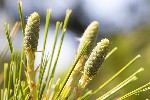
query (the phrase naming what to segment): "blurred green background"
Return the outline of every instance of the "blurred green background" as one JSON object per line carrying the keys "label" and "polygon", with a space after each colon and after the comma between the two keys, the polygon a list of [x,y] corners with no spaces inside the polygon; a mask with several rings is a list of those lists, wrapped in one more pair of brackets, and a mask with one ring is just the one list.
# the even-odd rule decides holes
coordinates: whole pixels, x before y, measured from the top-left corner
{"label": "blurred green background", "polygon": [[[23,3],[24,18],[26,19],[30,14],[35,11],[39,13],[41,17],[41,23],[40,36],[38,49],[39,51],[42,46],[43,32],[44,28],[46,9],[51,8],[53,11],[51,26],[49,33],[48,39],[47,52],[49,51],[53,40],[53,36],[55,27],[55,20],[63,20],[65,13],[66,9],[69,8],[73,10],[66,35],[63,45],[57,68],[56,75],[56,79],[60,77],[62,81],[66,74],[75,56],[77,48],[79,43],[78,38],[82,36],[82,34],[86,28],[91,22],[95,20],[99,21],[100,25],[99,36],[98,41],[103,38],[107,38],[110,39],[111,47],[110,45],[110,50],[116,46],[118,49],[109,59],[105,61],[98,74],[88,86],[90,90],[91,89],[95,90],[103,83],[118,71],[125,65],[133,58],[140,53],[142,57],[133,64],[118,77],[96,95],[90,98],[90,100],[94,99],[99,97],[99,95],[104,93],[111,89],[119,83],[125,79],[135,71],[141,67],[142,67],[146,70],[138,75],[138,79],[120,90],[108,99],[116,98],[132,90],[149,82],[150,81],[150,77],[149,73],[150,69],[150,4],[149,0],[112,0],[114,1],[106,0],[91,0],[93,1],[85,0],[80,1],[78,0],[46,0],[43,1],[39,0],[34,1],[26,0]],[[10,23],[10,26],[13,27],[14,23],[19,20],[19,15],[17,7],[17,1],[11,0],[1,0],[0,3],[0,48],[0,85],[2,88],[3,78],[3,64],[6,62],[10,62],[11,58],[9,50],[5,49],[5,55],[3,51],[2,53],[2,48],[5,42],[7,42],[3,27],[6,23]],[[130,100],[144,100],[150,98],[150,91],[146,91],[148,92],[144,92],[137,96],[133,96]],[[13,41],[14,48],[21,48],[21,40],[22,42],[21,30],[19,30],[17,35]],[[37,54],[37,58],[35,68],[39,63],[39,59],[40,54]]]}

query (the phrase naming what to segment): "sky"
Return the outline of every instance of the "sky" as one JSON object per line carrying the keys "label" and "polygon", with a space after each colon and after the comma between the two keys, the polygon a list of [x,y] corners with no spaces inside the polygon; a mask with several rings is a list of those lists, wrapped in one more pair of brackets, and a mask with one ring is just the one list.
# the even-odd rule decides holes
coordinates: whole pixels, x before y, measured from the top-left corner
{"label": "sky", "polygon": [[[104,30],[104,32],[108,32],[107,31],[111,32],[119,30],[120,31],[129,31],[140,25],[149,21],[150,21],[150,4],[149,0],[80,0],[54,0],[45,0],[41,2],[41,0],[32,1],[30,0],[22,0],[23,2],[23,6],[24,14],[25,16],[29,16],[30,13],[34,11],[38,11],[41,15],[45,15],[46,9],[51,8],[53,11],[53,19],[55,20],[59,20],[63,18],[65,14],[66,9],[71,8],[73,11],[74,16],[78,17],[78,19],[83,25],[87,25],[94,20],[98,20],[101,24]],[[4,6],[10,13],[10,14],[14,16],[17,15],[18,11],[17,6],[17,0],[5,0]],[[11,7],[10,5],[11,3]],[[82,13],[82,17],[81,15]]]}

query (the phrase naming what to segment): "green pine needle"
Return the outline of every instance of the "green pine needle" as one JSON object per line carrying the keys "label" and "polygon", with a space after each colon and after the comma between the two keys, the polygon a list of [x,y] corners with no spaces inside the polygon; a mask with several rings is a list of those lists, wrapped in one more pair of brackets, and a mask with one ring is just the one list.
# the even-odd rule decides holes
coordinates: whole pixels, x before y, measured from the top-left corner
{"label": "green pine needle", "polygon": [[[24,20],[23,16],[22,3],[20,0],[18,3],[18,7],[20,18],[22,31],[22,35],[24,36],[25,31]],[[24,45],[22,45],[22,50],[21,54],[20,65],[19,76],[19,80],[21,80],[23,71],[23,62],[25,58],[24,49]]]}
{"label": "green pine needle", "polygon": [[7,24],[7,26],[6,24],[4,28],[7,38],[7,39],[9,46],[11,54],[13,53],[13,48],[11,39],[10,35],[9,24]]}
{"label": "green pine needle", "polygon": [[138,95],[142,92],[144,92],[148,90],[150,90],[150,82],[148,82],[148,83],[130,92],[119,98],[116,100],[123,100],[128,98],[134,95]]}
{"label": "green pine needle", "polygon": [[22,32],[23,37],[25,32],[24,21],[23,14],[22,5],[22,1],[18,1],[18,8],[20,16],[20,17],[21,22]]}
{"label": "green pine needle", "polygon": [[[41,62],[41,64],[42,64],[45,50],[47,37],[48,33],[48,28],[49,30],[51,16],[52,10],[50,9],[47,10],[46,19],[45,27],[44,38],[42,51]],[[42,81],[42,76],[43,78],[42,74],[43,70],[42,72],[43,68],[42,65],[40,65],[40,73],[37,84],[38,88],[38,90],[40,90]],[[38,95],[40,95],[39,92]]]}

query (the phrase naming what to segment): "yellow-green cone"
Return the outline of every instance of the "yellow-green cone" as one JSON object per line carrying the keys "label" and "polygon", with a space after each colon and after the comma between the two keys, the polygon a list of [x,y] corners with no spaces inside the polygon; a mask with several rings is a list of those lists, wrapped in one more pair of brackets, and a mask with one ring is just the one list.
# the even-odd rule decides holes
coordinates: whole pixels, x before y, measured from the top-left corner
{"label": "yellow-green cone", "polygon": [[40,15],[39,17],[38,13],[35,12],[33,13],[28,17],[27,22],[25,29],[24,44],[24,49],[25,51],[32,50],[34,53],[37,49],[39,35],[39,33],[40,27],[39,29],[40,23]]}
{"label": "yellow-green cone", "polygon": [[92,78],[98,71],[98,70],[101,66],[104,61],[108,51],[109,40],[107,39],[102,39],[101,42],[99,42],[95,48],[93,50],[85,64],[84,69],[84,76],[86,76],[90,78]]}
{"label": "yellow-green cone", "polygon": [[23,43],[24,47],[24,50],[26,54],[27,63],[26,74],[27,79],[30,91],[31,98],[35,100],[37,100],[37,91],[35,78],[34,65],[35,57],[35,53],[37,50],[38,40],[39,36],[40,24],[40,15],[39,17],[38,13],[35,12],[33,13],[28,17],[27,22],[25,29],[24,44]]}
{"label": "yellow-green cone", "polygon": [[93,50],[90,55],[88,59],[85,63],[84,70],[84,72],[81,78],[80,79],[78,84],[76,88],[75,87],[73,93],[69,96],[68,100],[77,100],[77,99],[81,94],[90,81],[96,74],[104,61],[108,51],[109,40],[107,39],[102,39]]}
{"label": "yellow-green cone", "polygon": [[93,48],[95,44],[97,37],[98,32],[99,24],[97,21],[93,21],[87,28],[84,33],[80,40],[80,43],[78,49],[78,53],[80,50],[83,46],[83,45],[89,41],[90,41],[90,43],[87,48],[84,54],[87,55],[89,55]]}

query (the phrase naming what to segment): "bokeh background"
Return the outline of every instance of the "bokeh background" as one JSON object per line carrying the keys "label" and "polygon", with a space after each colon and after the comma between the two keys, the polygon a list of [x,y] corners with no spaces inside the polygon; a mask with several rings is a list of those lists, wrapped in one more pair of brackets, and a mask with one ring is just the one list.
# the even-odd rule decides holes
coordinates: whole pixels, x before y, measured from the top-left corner
{"label": "bokeh background", "polygon": [[[65,75],[74,59],[79,42],[79,39],[86,28],[91,22],[95,20],[99,21],[100,25],[98,41],[103,38],[107,38],[110,39],[111,46],[110,47],[110,51],[114,46],[118,47],[118,49],[103,65],[99,73],[88,86],[89,88],[94,90],[98,87],[113,75],[126,64],[134,57],[139,54],[141,54],[141,58],[133,64],[118,77],[108,85],[101,91],[94,96],[89,99],[92,100],[99,97],[99,95],[104,93],[111,89],[114,85],[115,86],[141,67],[145,68],[145,71],[138,75],[138,80],[128,85],[120,90],[108,99],[116,98],[140,86],[141,86],[150,81],[150,73],[149,75],[150,67],[150,0],[41,0],[22,0],[24,16],[25,20],[32,12],[38,12],[41,17],[41,25],[39,43],[38,50],[41,51],[44,29],[45,21],[46,9],[50,8],[53,10],[52,15],[51,23],[48,37],[46,51],[49,52],[52,46],[55,28],[55,24],[57,20],[59,21],[63,21],[65,15],[65,11],[69,8],[73,10],[69,23],[64,42],[62,48],[60,57],[58,62],[58,66],[56,72],[56,79],[60,77],[62,81],[64,75]],[[0,61],[0,86],[2,86],[3,74],[3,63],[11,60],[9,51],[5,54],[1,52],[5,42],[7,42],[3,27],[4,27],[5,23],[9,23],[11,28],[12,28],[15,22],[19,20],[19,15],[18,11],[17,0],[0,0]],[[21,29],[13,41],[13,46],[16,48],[21,49],[22,38]],[[130,100],[142,100],[150,98],[150,91],[146,91],[148,92],[144,92],[137,96],[133,96]],[[39,65],[40,53],[38,53],[37,56],[35,67]]]}

